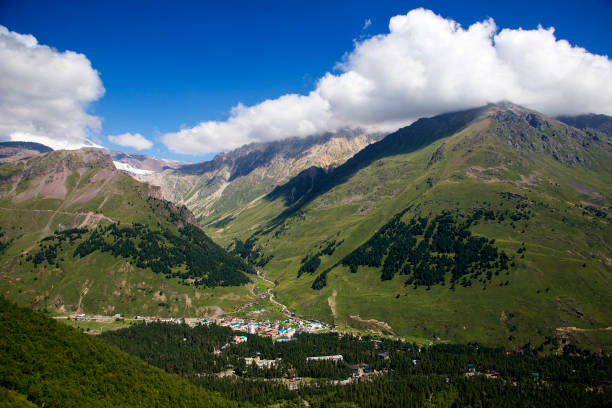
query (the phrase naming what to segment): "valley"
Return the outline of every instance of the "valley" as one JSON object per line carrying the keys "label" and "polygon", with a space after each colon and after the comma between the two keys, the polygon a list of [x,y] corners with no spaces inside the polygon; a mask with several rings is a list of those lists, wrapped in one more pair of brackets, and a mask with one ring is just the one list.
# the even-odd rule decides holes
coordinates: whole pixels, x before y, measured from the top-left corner
{"label": "valley", "polygon": [[[307,320],[319,320],[346,332],[365,332],[429,341],[482,343],[517,348],[527,343],[538,344],[553,335],[593,350],[609,346],[610,274],[611,151],[609,130],[598,116],[597,126],[576,128],[522,107],[505,103],[424,119],[383,138],[377,136],[368,143],[357,133],[246,147],[200,164],[175,164],[169,169],[143,157],[114,155],[134,167],[146,162],[147,175],[119,171],[101,154],[86,150],[82,160],[59,152],[39,153],[31,148],[3,166],[5,193],[1,206],[7,249],[3,250],[4,295],[56,314],[78,313],[128,316],[269,318],[276,321],[291,313]],[[171,186],[162,182],[162,189],[133,180],[147,178],[152,183],[163,174],[173,174],[172,185],[192,180],[191,195],[216,198],[207,211],[194,201],[174,196]],[[241,200],[203,188],[224,171],[225,182],[250,191]],[[360,141],[351,150],[343,150],[334,161],[316,155],[343,137]],[[224,265],[213,274],[198,251],[211,251]],[[200,224],[207,235],[197,233],[200,244],[190,247],[186,226]],[[284,178],[272,167],[298,160]],[[277,174],[263,183],[260,174]],[[233,260],[222,261],[224,248]],[[256,299],[266,303],[266,308],[253,304]],[[578,331],[564,332],[563,327],[577,327]],[[162,197],[178,200],[176,205],[165,201]],[[56,166],[52,177],[47,166]],[[236,266],[244,273],[232,274]]]}
{"label": "valley", "polygon": [[[610,304],[608,290],[610,279],[609,251],[610,233],[608,210],[610,203],[609,137],[590,129],[595,139],[580,130],[572,130],[561,123],[511,105],[496,107],[481,120],[473,121],[479,112],[440,118],[440,124],[423,123],[422,128],[449,126],[447,135],[435,136],[434,141],[404,145],[421,136],[402,135],[403,130],[369,147],[342,166],[318,177],[300,175],[286,185],[294,192],[291,200],[283,193],[285,186],[248,208],[221,228],[206,226],[205,231],[231,249],[237,240],[250,243],[257,262],[270,258],[265,267],[271,279],[279,282],[275,291],[279,300],[303,316],[359,329],[380,330],[388,325],[395,334],[459,341],[483,341],[515,347],[530,341],[540,341],[556,332],[556,328],[575,325],[584,329],[608,327]],[[351,272],[345,259],[397,215],[404,226],[416,220],[441,216],[447,210],[458,221],[477,215],[468,228],[472,235],[494,240],[497,250],[506,253],[508,269],[468,269],[474,278],[456,281],[444,272],[436,285],[409,284],[409,273],[401,272],[405,259],[391,279],[380,278],[384,260],[391,256],[383,252],[380,259]],[[581,341],[590,347],[610,343],[596,336]],[[313,272],[302,273],[306,261],[317,258],[319,262]],[[547,135],[574,135],[562,142]],[[321,252],[335,241],[331,254]],[[432,272],[418,272],[430,280]]]}
{"label": "valley", "polygon": [[609,19],[612,2],[435,2],[435,9],[408,2],[289,2],[39,1],[0,1],[0,408],[165,407],[292,408],[596,408],[612,406],[612,50]]}
{"label": "valley", "polygon": [[[42,312],[86,335],[101,339],[135,357],[181,378],[176,386],[195,398],[214,398],[216,405],[341,406],[348,400],[357,405],[401,404],[427,406],[421,390],[437,405],[464,403],[475,393],[485,392],[512,405],[519,386],[521,402],[572,406],[577,400],[592,406],[604,404],[610,393],[592,393],[591,389],[605,390],[609,376],[611,285],[611,135],[598,128],[579,129],[515,105],[505,103],[424,119],[363,147],[359,152],[325,167],[295,165],[286,177],[273,176],[259,186],[258,174],[268,174],[278,156],[252,160],[252,150],[228,156],[248,167],[234,167],[219,192],[199,188],[212,164],[187,165],[192,174],[186,177],[184,163],[169,169],[144,157],[109,156],[97,150],[47,151],[36,146],[12,147],[0,168],[3,183],[0,189],[0,288],[4,297]],[[169,197],[169,185],[159,187],[136,180],[172,173],[175,185],[191,177],[191,194],[209,201]],[[12,398],[40,401],[33,389],[5,380]],[[57,401],[63,394],[44,391],[42,399]],[[224,193],[239,186],[241,199]],[[140,162],[155,170],[135,171]]]}

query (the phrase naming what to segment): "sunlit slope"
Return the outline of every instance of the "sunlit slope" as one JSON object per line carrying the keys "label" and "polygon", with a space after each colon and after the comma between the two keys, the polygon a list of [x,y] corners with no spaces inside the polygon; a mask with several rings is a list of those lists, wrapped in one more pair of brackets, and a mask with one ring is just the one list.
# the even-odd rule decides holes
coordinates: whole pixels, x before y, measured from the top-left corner
{"label": "sunlit slope", "polygon": [[[182,315],[190,316],[219,313],[224,309],[228,309],[248,298],[246,267],[194,227],[195,219],[187,209],[159,199],[159,192],[115,169],[109,156],[94,150],[58,151],[34,157],[25,163],[8,163],[0,166],[0,221],[2,249],[0,256],[1,291],[9,298],[35,308],[60,313],[76,312],[109,314]],[[180,258],[188,251],[204,260],[197,262]],[[230,274],[240,282],[218,277],[232,265]],[[180,257],[164,263],[161,258],[169,251]],[[76,251],[89,242],[88,251]],[[207,279],[213,274],[216,278],[213,284]],[[182,255],[172,249],[185,248]]]}
{"label": "sunlit slope", "polygon": [[[594,129],[583,131],[509,103],[460,114],[466,123],[450,134],[422,135],[420,143],[400,139],[403,135],[414,136],[411,126],[395,135],[394,149],[373,144],[365,164],[346,162],[351,171],[339,169],[344,179],[335,184],[335,172],[318,174],[312,169],[308,183],[294,181],[294,186],[306,186],[291,200],[281,194],[244,211],[222,231],[208,230],[215,238],[229,244],[233,238],[254,240],[254,248],[273,258],[265,267],[271,279],[278,280],[277,297],[300,313],[345,325],[420,337],[520,345],[530,342],[539,344],[548,336],[574,334],[586,346],[603,346],[611,337],[602,329],[612,325],[612,266],[610,200],[612,193],[612,158],[609,134]],[[457,257],[465,258],[465,248],[484,238],[497,256],[484,263],[481,248],[460,274],[455,272]],[[454,231],[466,231],[472,237],[455,235],[445,253],[434,245],[444,213]],[[395,250],[396,263],[390,280],[383,272],[396,241],[413,243]],[[424,220],[423,232],[388,232],[405,230],[413,220]],[[414,255],[421,241],[427,240],[422,246],[430,258]],[[502,251],[509,257],[507,269],[500,268]],[[382,255],[375,259],[376,242],[382,242]],[[401,223],[391,229],[390,223],[397,213]],[[351,274],[349,259],[367,259],[356,263]],[[320,264],[312,271],[311,258],[319,258]],[[431,118],[427,127],[435,128],[437,118]],[[578,332],[563,328],[573,326],[586,330]],[[440,125],[449,129],[447,116]],[[431,227],[430,237],[425,236],[426,227]]]}

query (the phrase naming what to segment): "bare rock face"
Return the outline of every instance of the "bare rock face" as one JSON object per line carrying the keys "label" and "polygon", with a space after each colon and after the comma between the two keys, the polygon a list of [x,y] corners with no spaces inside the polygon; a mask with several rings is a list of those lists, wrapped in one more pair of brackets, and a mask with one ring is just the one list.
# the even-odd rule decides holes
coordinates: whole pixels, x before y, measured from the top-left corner
{"label": "bare rock face", "polygon": [[173,202],[187,205],[203,223],[212,223],[246,206],[251,202],[271,192],[275,187],[284,183],[304,170],[313,167],[328,169],[338,166],[368,145],[380,139],[382,134],[369,134],[362,131],[346,131],[305,138],[294,138],[274,142],[249,144],[233,151],[218,154],[213,160],[194,164],[186,164],[176,168],[148,174],[132,175],[137,179],[160,187],[163,198]]}
{"label": "bare rock face", "polygon": [[10,197],[15,201],[22,201],[35,198],[47,198],[66,199],[72,191],[70,203],[84,202],[88,201],[95,196],[106,186],[112,183],[119,174],[115,168],[110,157],[94,149],[68,150],[53,151],[42,154],[37,154],[27,159],[7,164],[3,170],[2,185],[0,192],[0,197]]}

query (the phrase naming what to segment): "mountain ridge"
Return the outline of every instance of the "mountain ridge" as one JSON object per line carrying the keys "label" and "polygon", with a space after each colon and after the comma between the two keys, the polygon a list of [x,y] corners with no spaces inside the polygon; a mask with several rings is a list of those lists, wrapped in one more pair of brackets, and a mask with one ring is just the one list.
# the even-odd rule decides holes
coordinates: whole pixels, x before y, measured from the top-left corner
{"label": "mountain ridge", "polygon": [[[610,326],[609,306],[612,301],[603,288],[609,287],[611,268],[610,234],[612,155],[611,135],[580,130],[529,109],[506,102],[424,120],[398,132],[391,139],[370,145],[372,161],[354,158],[333,170],[311,169],[284,186],[288,195],[302,188],[307,192],[292,201],[279,194],[246,208],[221,228],[210,225],[204,229],[221,243],[232,246],[234,241],[248,242],[259,257],[272,259],[265,267],[269,277],[279,282],[275,292],[278,299],[297,312],[344,326],[387,331],[389,326],[394,333],[456,341],[485,341],[509,346],[519,341],[556,335],[556,328],[573,326],[586,328],[593,343],[605,333],[596,330]],[[438,279],[439,284],[422,285],[435,270],[421,269],[419,257],[412,258],[417,264],[398,256],[396,274],[389,280],[380,278],[395,243],[406,242],[406,251],[417,251],[410,242],[423,242],[424,235],[394,232],[377,261],[365,261],[352,274],[345,258],[362,247],[365,255],[379,247],[366,242],[390,231],[400,231],[423,217],[425,230],[432,228],[426,242],[432,246],[445,211],[452,218],[445,224],[450,230],[465,231],[477,239],[495,240],[494,250],[507,255],[508,270],[499,269],[500,259],[468,265],[469,274],[452,281],[453,259],[463,252],[430,250],[436,259],[425,262],[431,266],[447,258],[449,269]],[[422,132],[423,140],[401,140],[420,126],[437,128],[440,137],[429,131]],[[347,178],[329,178],[335,171],[346,172]],[[575,290],[570,282],[577,279],[582,285]],[[516,317],[512,325],[506,317],[510,312]],[[456,127],[444,126],[452,116]],[[451,241],[455,245],[467,245],[468,241]],[[469,312],[469,305],[482,311]],[[397,216],[400,224],[389,224]]]}
{"label": "mountain ridge", "polygon": [[[127,313],[167,315],[182,313],[193,315],[216,313],[252,298],[246,285],[250,280],[246,274],[254,272],[242,260],[226,252],[201,231],[193,214],[185,207],[162,200],[159,188],[139,182],[115,168],[112,158],[97,149],[84,149],[72,151],[55,151],[32,157],[26,161],[6,163],[0,166],[0,213],[2,217],[0,224],[0,272],[2,293],[20,303],[62,314],[78,311],[99,314]],[[211,301],[209,296],[213,291],[228,296],[225,301]]]}
{"label": "mountain ridge", "polygon": [[[265,268],[267,277],[277,282],[275,297],[299,314],[345,327],[411,336],[464,342],[477,341],[511,347],[556,336],[593,348],[606,345],[612,304],[609,294],[612,255],[610,223],[612,211],[612,136],[607,125],[610,118],[590,115],[581,119],[563,118],[581,129],[509,102],[421,119],[374,143],[356,133],[353,138],[360,141],[342,148],[331,166],[314,166],[312,160],[339,140],[333,136],[298,153],[290,152],[274,167],[284,145],[247,146],[232,158],[230,153],[219,155],[216,171],[202,176],[197,165],[188,169],[195,174],[166,179],[166,189],[181,183],[182,199],[171,205],[161,199],[165,189],[142,184],[118,170],[110,157],[84,150],[79,153],[55,152],[49,156],[92,155],[91,165],[78,167],[79,160],[44,162],[44,154],[23,163],[6,163],[1,170],[0,206],[8,216],[7,203],[41,217],[50,212],[35,240],[51,236],[44,248],[60,239],[51,232],[58,229],[104,226],[122,220],[133,227],[143,219],[128,208],[132,200],[155,215],[145,217],[149,229],[157,222],[180,234],[179,228],[169,226],[186,217],[177,213],[185,204],[197,212],[187,223],[199,222],[215,241]],[[127,312],[206,314],[250,299],[246,286],[210,289],[193,289],[194,279],[182,266],[165,274],[170,280],[140,287],[134,280],[123,286],[117,278],[105,289],[106,311],[116,302]],[[19,233],[14,231],[20,218],[4,224],[3,252],[14,260],[4,264],[5,292],[18,299],[27,286],[8,271],[24,269],[18,257]],[[79,289],[72,287],[72,300],[43,295],[37,301],[31,289],[26,295],[36,305],[77,305]],[[121,277],[133,274],[134,262],[123,260],[112,267]],[[115,231],[98,229],[103,239],[95,245],[113,247]],[[111,258],[101,253],[102,264],[110,265]],[[350,158],[346,156],[362,144],[366,146]],[[40,267],[34,276],[29,272],[23,277],[44,276]],[[128,307],[123,299],[141,299]],[[134,296],[142,288],[149,298]],[[293,141],[302,147],[313,141]],[[567,331],[566,327],[578,327],[581,331]],[[118,180],[124,187],[113,189]]]}
{"label": "mountain ridge", "polygon": [[[329,168],[342,163],[366,145],[380,138],[381,134],[369,134],[359,130],[325,134],[303,138],[292,138],[280,141],[249,144],[230,152],[219,153],[210,161],[184,165],[158,173],[135,176],[140,180],[153,185],[161,186],[163,196],[171,201],[189,205],[190,208],[204,224],[211,224],[232,216],[231,208],[236,208],[240,205],[247,205],[254,200],[261,198],[286,179],[313,165]],[[222,205],[218,207],[218,202],[232,202],[231,206]]]}

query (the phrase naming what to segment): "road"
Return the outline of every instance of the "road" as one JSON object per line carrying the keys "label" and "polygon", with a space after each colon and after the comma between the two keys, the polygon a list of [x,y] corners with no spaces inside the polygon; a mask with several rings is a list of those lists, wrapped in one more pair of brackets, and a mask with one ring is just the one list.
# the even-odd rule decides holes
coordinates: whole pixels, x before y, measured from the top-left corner
{"label": "road", "polygon": [[274,298],[274,294],[272,290],[276,285],[276,284],[265,277],[261,271],[257,270],[257,276],[263,280],[264,281],[272,285],[272,288],[268,288],[267,291],[268,296],[270,301],[275,304],[281,307],[283,313],[291,317],[292,313],[285,305],[279,302]]}

